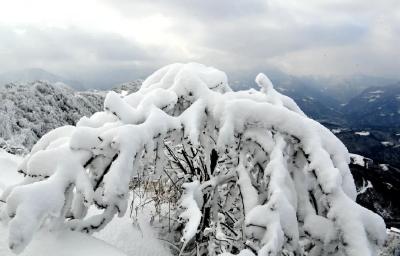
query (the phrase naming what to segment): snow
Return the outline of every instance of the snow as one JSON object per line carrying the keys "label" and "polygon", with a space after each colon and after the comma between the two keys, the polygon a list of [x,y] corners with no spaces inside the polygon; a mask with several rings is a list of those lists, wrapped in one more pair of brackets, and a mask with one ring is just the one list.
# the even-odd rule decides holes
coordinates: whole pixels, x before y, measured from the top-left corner
{"label": "snow", "polygon": [[391,227],[390,230],[390,232],[392,232],[396,233],[400,235],[400,229],[393,227]]}
{"label": "snow", "polygon": [[[333,239],[337,236],[337,231],[334,226],[333,222],[327,219],[317,215],[310,215],[305,219],[304,230],[307,234],[308,235],[315,238],[319,241],[328,244]],[[324,227],[323,229],[317,227]]]}
{"label": "snow", "polygon": [[[122,256],[126,254],[98,240],[83,234],[77,232],[59,231],[61,232],[51,233],[43,230],[38,233],[23,253],[19,254],[22,256],[35,256],[39,255],[44,256],[50,255],[67,256],[107,255],[112,256]],[[0,192],[4,191],[5,187],[13,185],[22,181],[22,175],[17,172],[17,166],[22,162],[22,158],[0,150]],[[0,255],[5,256],[13,256],[16,255],[8,249],[8,230],[4,223],[0,223]]]}
{"label": "snow", "polygon": [[371,94],[381,94],[385,91],[379,90],[375,90],[377,91],[368,92]]}
{"label": "snow", "polygon": [[[64,230],[52,231],[41,229],[34,237],[31,242],[20,255],[23,256],[65,256],[86,256],[90,255],[103,256],[132,256],[136,255],[149,256],[166,256],[170,254],[163,244],[156,238],[154,232],[149,224],[149,215],[143,215],[139,217],[140,228],[134,226],[131,218],[127,214],[122,218],[116,218],[105,228],[100,232],[95,234],[96,238],[77,232],[73,232]],[[10,186],[22,181],[22,175],[17,173],[17,167],[22,161],[22,157],[16,156],[0,150],[0,192],[4,191],[4,186]],[[15,256],[8,248],[8,228],[5,223],[0,223],[0,256]],[[93,215],[97,212],[92,209],[89,214]]]}
{"label": "snow", "polygon": [[[382,244],[385,237],[385,227],[382,218],[355,203],[357,192],[349,169],[350,155],[342,142],[324,126],[306,116],[292,99],[277,92],[266,75],[260,73],[255,80],[261,91],[253,90],[234,92],[230,89],[226,74],[220,70],[195,63],[183,64],[177,63],[162,68],[148,77],[138,91],[125,96],[114,92],[107,93],[104,103],[104,111],[80,120],[77,126],[71,129],[66,136],[53,130],[42,138],[18,168],[27,175],[22,184],[10,189],[2,196],[6,203],[2,209],[4,220],[9,222],[9,239],[12,250],[17,253],[23,251],[45,223],[52,230],[61,230],[66,227],[87,233],[100,232],[108,225],[112,225],[115,215],[122,217],[127,213],[131,181],[141,173],[145,173],[149,178],[160,178],[150,174],[165,172],[166,163],[176,165],[174,177],[179,177],[181,190],[174,191],[179,195],[178,209],[174,209],[183,221],[182,234],[178,232],[181,255],[196,234],[207,240],[207,248],[230,248],[228,242],[224,247],[220,246],[226,236],[222,228],[226,218],[218,200],[233,194],[237,202],[227,204],[227,211],[235,214],[233,230],[242,226],[243,236],[238,244],[253,243],[258,255],[279,254],[283,251],[297,253],[301,251],[299,240],[304,228],[309,228],[309,240],[318,244],[315,248],[328,253],[339,246],[344,254],[367,255],[375,252],[375,247]],[[183,150],[189,148],[201,155],[206,164],[192,166],[190,161],[184,166],[178,157],[169,162],[164,153],[167,144]],[[200,225],[202,218],[202,209],[211,205],[210,224],[206,227]],[[327,223],[341,233],[335,233],[331,229],[315,230],[306,223]],[[210,159],[214,150],[218,157],[218,163],[213,174],[210,169]],[[96,206],[103,209],[92,215],[86,213]],[[322,236],[327,243],[317,243]],[[348,246],[343,247],[340,237]],[[185,173],[178,175],[179,168]]]}
{"label": "snow", "polygon": [[366,183],[364,179],[363,181],[363,185],[362,186],[357,193],[359,195],[365,193],[369,188],[373,188],[373,187],[372,183],[368,180]]}
{"label": "snow", "polygon": [[393,146],[393,143],[389,141],[381,141],[381,144],[386,147]]}
{"label": "snow", "polygon": [[364,167],[366,167],[367,162],[371,160],[371,159],[365,157],[357,154],[351,153],[350,152],[351,163]]}
{"label": "snow", "polygon": [[95,237],[117,248],[129,256],[167,256],[171,255],[167,247],[161,240],[157,239],[155,232],[149,223],[151,214],[148,211],[140,215],[136,224],[133,221],[128,214],[121,218],[115,218],[103,229],[99,232],[94,234]]}
{"label": "snow", "polygon": [[362,131],[358,132],[353,133],[360,136],[369,136],[370,134],[370,132],[366,131]]}
{"label": "snow", "polygon": [[379,164],[380,168],[384,171],[388,171],[389,169],[388,164]]}
{"label": "snow", "polygon": [[0,194],[4,191],[6,187],[13,185],[21,181],[22,181],[23,176],[21,174],[17,173],[17,166],[21,163],[22,159],[22,157],[16,156],[8,153],[0,149]]}
{"label": "snow", "polygon": [[399,248],[400,242],[400,230],[392,227],[393,228],[387,229],[387,231],[388,237],[384,247],[379,253],[379,256],[396,256],[398,255],[400,251],[400,246]]}
{"label": "snow", "polygon": [[368,102],[373,102],[380,98],[382,93],[383,93],[385,92],[381,90],[377,90],[375,91],[369,92],[369,95],[365,96],[364,98],[368,99]]}
{"label": "snow", "polygon": [[245,213],[249,213],[253,207],[254,208],[258,203],[258,194],[255,188],[252,186],[250,178],[243,165],[244,164],[239,164],[238,169],[237,167],[238,178],[239,176],[238,184],[240,188],[244,203],[244,209]]}
{"label": "snow", "polygon": [[[35,237],[34,239],[20,255],[21,256],[73,256],[86,256],[90,255],[103,256],[126,256],[128,255],[114,247],[104,242],[92,237],[79,232],[63,231],[56,232],[40,231]],[[0,227],[0,255],[5,256],[16,256],[8,248],[7,230],[2,224]]]}
{"label": "snow", "polygon": [[265,93],[266,97],[266,101],[267,101],[275,105],[282,106],[286,107],[287,108],[304,116],[306,115],[302,112],[302,111],[292,99],[286,96],[281,94],[275,90],[273,85],[271,81],[265,74],[261,73],[256,76],[255,81],[261,89],[261,92]]}
{"label": "snow", "polygon": [[200,210],[203,205],[203,200],[199,181],[195,181],[193,182],[184,184],[184,193],[182,199],[181,205],[186,209],[181,213],[180,218],[181,218],[187,221],[184,229],[182,238],[182,242],[184,242],[184,248],[188,241],[189,241],[195,236],[196,232],[201,220],[201,210]]}
{"label": "snow", "polygon": [[[67,145],[62,145],[56,153],[63,156],[64,165],[60,165],[55,161],[45,167],[53,166],[56,171],[47,179],[42,182],[36,182],[20,186],[14,187],[7,197],[7,204],[6,213],[11,219],[9,223],[9,230],[10,248],[17,253],[21,252],[32,239],[34,234],[39,228],[45,218],[50,218],[56,220],[61,213],[61,211],[65,211],[64,203],[70,200],[69,196],[67,192],[71,190],[71,184],[75,184],[77,193],[83,196],[85,204],[89,204],[92,202],[93,194],[89,179],[82,166],[88,160],[90,156],[88,152],[80,151],[72,151]],[[28,168],[27,172],[29,176],[32,166],[28,164]],[[47,174],[53,169],[48,169],[43,172]],[[41,166],[43,166],[41,162],[37,162]],[[45,151],[39,151],[38,153],[47,152]]]}

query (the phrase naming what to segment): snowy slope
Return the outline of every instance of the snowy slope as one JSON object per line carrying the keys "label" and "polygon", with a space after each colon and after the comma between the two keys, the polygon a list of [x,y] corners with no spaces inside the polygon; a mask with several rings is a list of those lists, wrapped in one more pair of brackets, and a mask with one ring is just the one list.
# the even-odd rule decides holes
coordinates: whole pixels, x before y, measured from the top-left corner
{"label": "snowy slope", "polygon": [[[36,82],[18,83],[10,83],[0,88],[0,148],[3,148],[12,153],[23,154],[28,152],[36,141],[47,132],[52,129],[68,124],[73,125],[83,116],[89,116],[95,112],[102,110],[104,98],[106,92],[102,91],[76,91],[62,83],[53,83],[42,81],[34,81]],[[127,94],[137,91],[140,87],[142,82],[141,80],[137,80],[114,86],[113,90],[119,92],[123,91]]]}
{"label": "snowy slope", "polygon": [[25,148],[29,150],[36,141],[48,131],[57,127],[68,124],[74,124],[82,116],[89,115],[102,109],[104,94],[99,92],[77,92],[65,85],[60,83],[52,84],[48,82],[40,81],[23,84],[7,84],[4,88],[0,88],[0,148],[6,148],[9,152],[26,153]]}
{"label": "snowy slope", "polygon": [[365,90],[359,95],[353,98],[343,109],[344,112],[350,124],[354,127],[400,127],[400,84],[396,84],[390,86],[372,87]]}

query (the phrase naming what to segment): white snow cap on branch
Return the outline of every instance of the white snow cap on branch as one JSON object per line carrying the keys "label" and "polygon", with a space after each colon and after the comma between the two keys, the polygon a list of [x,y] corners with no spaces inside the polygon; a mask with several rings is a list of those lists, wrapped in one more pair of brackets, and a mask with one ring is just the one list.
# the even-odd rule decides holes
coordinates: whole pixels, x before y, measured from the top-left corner
{"label": "white snow cap on branch", "polygon": [[[147,78],[139,91],[125,96],[111,91],[104,101],[104,111],[81,119],[76,127],[66,126],[52,131],[39,140],[19,168],[26,176],[25,181],[3,193],[2,219],[10,222],[10,249],[17,253],[23,250],[37,230],[45,225],[53,229],[65,226],[84,232],[91,233],[101,229],[116,215],[123,216],[127,208],[130,181],[139,173],[149,173],[154,169],[159,175],[165,169],[165,161],[170,161],[185,182],[180,186],[182,219],[185,223],[182,236],[182,251],[198,235],[211,241],[207,250],[217,250],[224,255],[239,251],[241,255],[280,255],[289,253],[315,255],[350,255],[357,256],[372,255],[385,238],[385,224],[379,216],[355,203],[356,192],[353,178],[348,167],[350,159],[347,149],[338,138],[322,125],[306,116],[292,99],[277,92],[266,75],[260,74],[255,78],[262,91],[251,90],[235,92],[230,89],[226,74],[220,70],[195,63],[184,64],[178,63],[163,67]],[[170,150],[169,145],[184,149],[189,148],[201,155],[203,173],[199,174],[200,167],[182,163],[181,158],[169,159],[162,155]],[[94,206],[104,210],[100,214],[86,218],[87,208]],[[222,247],[228,233],[234,234],[231,244]],[[305,240],[309,242],[310,246],[302,248]],[[237,195],[236,201],[232,202],[231,195]],[[218,251],[208,251],[211,256]]]}

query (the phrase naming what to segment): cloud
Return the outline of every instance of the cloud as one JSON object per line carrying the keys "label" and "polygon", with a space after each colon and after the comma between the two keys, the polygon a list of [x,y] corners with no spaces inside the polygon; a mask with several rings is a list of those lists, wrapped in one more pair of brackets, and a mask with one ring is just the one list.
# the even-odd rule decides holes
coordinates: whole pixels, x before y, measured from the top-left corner
{"label": "cloud", "polygon": [[367,74],[400,78],[398,71],[400,66],[398,46],[400,42],[400,2],[396,0],[379,1],[367,0],[329,0],[325,1],[313,0],[244,0],[198,1],[194,0],[180,1],[112,0],[64,1],[57,5],[51,0],[38,0],[32,5],[30,1],[16,0],[3,6],[0,12],[0,68],[4,71],[27,67],[39,67],[94,84],[100,82],[104,84],[145,76],[162,65],[177,61],[182,62],[196,61],[215,66],[236,75],[246,72],[255,72],[276,69],[295,75],[342,75]]}
{"label": "cloud", "polygon": [[[15,70],[26,68],[39,67],[57,73],[73,77],[74,79],[89,80],[95,76],[98,76],[99,80],[104,79],[104,74],[108,74],[122,70],[141,70],[139,75],[143,75],[147,62],[152,62],[155,58],[160,56],[156,50],[140,45],[134,41],[124,38],[118,34],[106,33],[93,33],[75,27],[66,29],[52,28],[43,28],[19,26],[17,27],[8,27],[0,26],[0,65],[0,69],[4,71]],[[112,77],[107,81],[120,80]]]}
{"label": "cloud", "polygon": [[[308,0],[300,1],[292,0],[282,1],[278,0],[198,1],[191,0],[185,1],[152,1],[149,5],[148,1],[104,0],[108,5],[128,17],[150,12],[160,14],[173,21],[169,32],[177,38],[187,42],[185,50],[192,54],[187,59],[207,63],[232,72],[242,72],[256,69],[260,70],[277,68],[295,75],[347,75],[372,72],[376,75],[398,77],[398,64],[390,59],[398,53],[394,47],[400,38],[398,27],[400,23],[400,2],[395,0],[382,1],[364,0],[347,1],[343,0]],[[386,63],[382,69],[378,64]]]}

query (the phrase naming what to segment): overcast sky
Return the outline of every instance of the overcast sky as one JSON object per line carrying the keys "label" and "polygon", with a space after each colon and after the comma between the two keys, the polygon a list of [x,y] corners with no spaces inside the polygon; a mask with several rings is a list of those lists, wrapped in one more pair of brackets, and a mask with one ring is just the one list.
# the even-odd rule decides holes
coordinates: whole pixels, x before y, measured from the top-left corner
{"label": "overcast sky", "polygon": [[361,74],[395,78],[400,78],[400,0],[208,0],[98,0],[67,0],[63,1],[47,0],[0,0],[0,73],[18,69],[38,67],[63,76],[83,81],[87,80],[120,81],[134,77],[143,77],[161,66],[173,62],[199,62],[219,68],[233,74],[245,74],[273,69],[297,76],[309,75],[318,76],[345,76]]}

